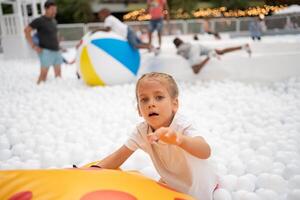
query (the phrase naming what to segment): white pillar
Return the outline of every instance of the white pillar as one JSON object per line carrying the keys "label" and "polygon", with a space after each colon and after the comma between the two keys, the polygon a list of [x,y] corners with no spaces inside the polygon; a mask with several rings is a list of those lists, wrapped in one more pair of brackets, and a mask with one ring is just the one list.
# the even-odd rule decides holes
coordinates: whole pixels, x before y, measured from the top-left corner
{"label": "white pillar", "polygon": [[24,19],[22,13],[22,5],[21,0],[16,0],[16,4],[14,4],[13,9],[14,7],[14,11],[16,18],[16,23],[17,27],[16,25],[17,30],[16,30],[17,32],[15,33],[20,34],[21,34],[22,31],[23,33],[24,27]]}
{"label": "white pillar", "polygon": [[33,18],[37,18],[39,16],[37,8],[37,1],[36,0],[32,0],[32,4],[30,5],[32,5],[33,17]]}
{"label": "white pillar", "polygon": [[4,22],[3,18],[2,5],[1,1],[0,0],[0,26],[1,32],[0,37],[3,37],[4,31]]}
{"label": "white pillar", "polygon": [[2,4],[0,0],[0,54],[3,50],[3,46],[2,48],[3,45],[2,40],[4,33],[3,26],[4,28],[3,24],[3,22],[4,24],[3,19]]}
{"label": "white pillar", "polygon": [[2,2],[0,0],[0,14],[1,20],[3,15],[2,8]]}
{"label": "white pillar", "polygon": [[46,0],[42,0],[40,1],[41,5],[41,12],[42,10],[41,14],[43,15],[45,12],[44,3],[45,5]]}
{"label": "white pillar", "polygon": [[[35,56],[37,56],[36,55],[30,47],[25,39],[24,28],[27,23],[25,24],[23,15],[22,10],[22,1],[20,0],[14,0],[16,1],[12,1],[13,7],[13,14],[9,16],[11,21],[11,23],[7,25],[8,24],[4,24],[3,32],[4,31],[12,29],[7,34],[5,33],[2,39],[4,58],[9,59],[14,59],[31,58]],[[26,13],[26,11],[23,12]]]}
{"label": "white pillar", "polygon": [[27,8],[27,4],[26,2],[22,2],[20,3],[21,13],[22,19],[22,23],[24,27],[28,24],[29,20],[29,18]]}

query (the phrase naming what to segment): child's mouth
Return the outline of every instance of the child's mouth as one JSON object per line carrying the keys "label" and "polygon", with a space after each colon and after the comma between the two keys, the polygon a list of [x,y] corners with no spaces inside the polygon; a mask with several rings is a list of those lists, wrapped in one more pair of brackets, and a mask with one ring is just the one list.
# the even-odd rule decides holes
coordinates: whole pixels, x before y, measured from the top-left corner
{"label": "child's mouth", "polygon": [[153,112],[151,112],[151,114],[150,112],[148,116],[150,117],[154,116],[158,116],[160,114]]}

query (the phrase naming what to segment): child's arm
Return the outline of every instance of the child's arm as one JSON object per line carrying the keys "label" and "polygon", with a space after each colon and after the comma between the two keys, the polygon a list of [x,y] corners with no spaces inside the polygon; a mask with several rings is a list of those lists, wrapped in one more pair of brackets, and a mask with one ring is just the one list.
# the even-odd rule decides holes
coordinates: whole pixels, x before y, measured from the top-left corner
{"label": "child's arm", "polygon": [[201,159],[206,159],[210,157],[211,151],[210,147],[203,137],[199,136],[195,137],[191,137],[184,135],[182,135],[181,143],[178,144],[178,147],[179,146],[191,154]]}
{"label": "child's arm", "polygon": [[198,74],[200,71],[205,65],[209,60],[210,58],[208,55],[205,59],[200,62],[196,64],[192,65],[193,72],[196,74]]}
{"label": "child's arm", "polygon": [[149,137],[150,142],[156,141],[159,139],[167,143],[179,146],[180,147],[194,156],[195,156],[201,159],[206,159],[210,157],[211,151],[210,147],[203,138],[199,136],[195,137],[191,137],[181,134],[183,133],[175,132],[174,130],[169,127],[164,127],[157,129],[153,134],[153,135]]}
{"label": "child's arm", "polygon": [[32,48],[32,49],[38,53],[40,53],[42,50],[42,48],[38,47],[40,46],[35,45],[32,39],[31,33],[33,29],[34,28],[30,28],[32,27],[28,25],[24,30],[25,34],[25,36],[26,40],[30,43],[29,44]]}
{"label": "child's arm", "polygon": [[96,165],[100,167],[101,168],[112,169],[116,169],[120,167],[133,153],[134,151],[131,150],[124,145],[116,151],[99,162]]}

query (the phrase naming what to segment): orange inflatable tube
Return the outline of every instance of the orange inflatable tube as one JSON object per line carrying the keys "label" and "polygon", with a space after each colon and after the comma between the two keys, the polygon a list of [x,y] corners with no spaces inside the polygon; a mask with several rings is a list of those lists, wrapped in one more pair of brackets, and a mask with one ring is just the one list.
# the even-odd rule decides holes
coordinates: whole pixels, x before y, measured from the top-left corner
{"label": "orange inflatable tube", "polygon": [[194,200],[192,197],[169,188],[164,185],[146,177],[137,172],[104,169],[96,170],[70,169],[50,169],[48,170],[14,170],[0,171],[0,199],[3,200],[156,200]]}

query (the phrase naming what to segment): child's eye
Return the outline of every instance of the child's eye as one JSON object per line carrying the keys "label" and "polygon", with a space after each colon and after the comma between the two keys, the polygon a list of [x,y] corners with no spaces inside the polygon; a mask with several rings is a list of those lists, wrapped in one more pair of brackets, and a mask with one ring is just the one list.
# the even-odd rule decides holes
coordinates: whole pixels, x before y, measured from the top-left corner
{"label": "child's eye", "polygon": [[141,98],[140,101],[142,103],[146,103],[148,100],[148,98]]}
{"label": "child's eye", "polygon": [[156,98],[155,96],[156,100],[161,100],[165,97],[163,96],[156,96]]}

